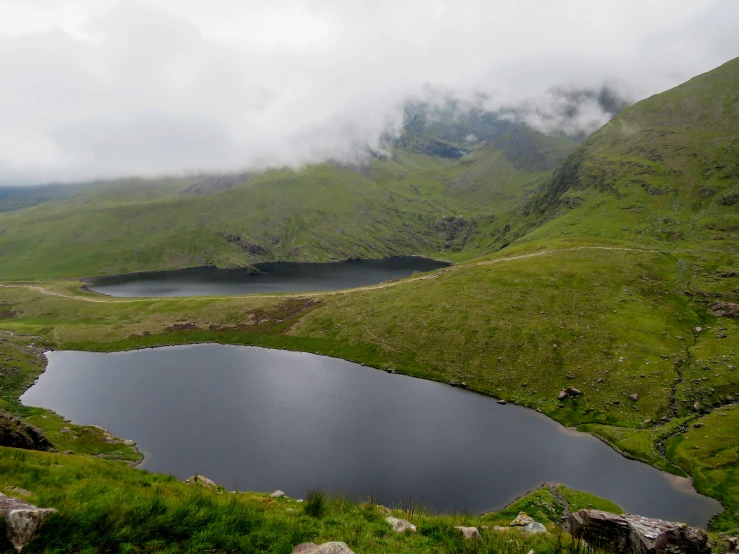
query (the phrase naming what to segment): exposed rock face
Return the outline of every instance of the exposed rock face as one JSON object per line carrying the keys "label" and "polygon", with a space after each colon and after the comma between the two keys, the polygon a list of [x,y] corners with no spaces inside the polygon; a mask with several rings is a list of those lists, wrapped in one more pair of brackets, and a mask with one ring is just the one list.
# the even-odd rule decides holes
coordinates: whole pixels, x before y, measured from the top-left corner
{"label": "exposed rock face", "polygon": [[454,528],[461,532],[465,539],[471,540],[472,539],[482,539],[479,530],[475,527],[471,527],[459,526]]}
{"label": "exposed rock face", "polygon": [[200,475],[194,475],[185,480],[185,484],[196,485],[200,485],[211,488],[216,488],[217,484],[208,478]]}
{"label": "exposed rock face", "polygon": [[303,543],[299,544],[294,547],[293,554],[355,554],[344,542],[329,542],[317,546],[315,543]]}
{"label": "exposed rock face", "polygon": [[46,518],[57,510],[48,508],[42,509],[17,499],[5,495],[0,493],[0,515],[5,522],[5,532],[8,540],[19,553],[24,545],[31,539],[33,535]]}
{"label": "exposed rock face", "polygon": [[570,515],[568,522],[570,532],[574,537],[582,539],[592,546],[599,548],[608,548],[620,554],[709,554],[711,549],[707,547],[707,535],[703,530],[690,527],[681,523],[676,523],[633,515],[618,515],[596,510],[581,510]]}
{"label": "exposed rock face", "polygon": [[285,496],[285,494],[284,492],[280,490],[277,490],[270,494],[270,496],[273,498],[281,498]]}
{"label": "exposed rock face", "polygon": [[417,530],[416,526],[412,524],[406,520],[400,519],[393,517],[387,517],[386,520],[393,528],[396,533],[402,533],[406,531],[410,531],[414,532]]}
{"label": "exposed rock face", "polygon": [[36,427],[26,423],[19,418],[5,412],[0,412],[0,446],[4,446],[18,448],[34,450],[54,450],[52,445],[42,431]]}

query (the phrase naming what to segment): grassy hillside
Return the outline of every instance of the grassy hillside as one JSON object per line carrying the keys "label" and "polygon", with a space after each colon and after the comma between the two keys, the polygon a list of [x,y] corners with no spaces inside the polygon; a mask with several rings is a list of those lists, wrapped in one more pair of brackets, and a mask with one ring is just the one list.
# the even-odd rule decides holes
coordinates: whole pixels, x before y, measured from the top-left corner
{"label": "grassy hillside", "polygon": [[[485,246],[475,240],[483,229],[496,228],[496,216],[506,212],[548,176],[553,165],[567,155],[575,145],[572,140],[548,137],[519,124],[505,123],[509,134],[475,142],[462,159],[454,160],[430,152],[423,154],[397,147],[391,156],[372,157],[364,167],[350,167],[328,164],[307,167],[297,171],[285,169],[256,174],[201,176],[150,181],[133,179],[83,185],[0,190],[0,279],[82,276],[209,265],[239,267],[260,261],[328,261],[352,257],[375,258],[413,254],[446,254],[469,250],[468,256]],[[440,140],[466,128],[467,123],[448,116],[456,124],[415,130],[413,140]],[[510,155],[511,149],[527,153],[525,157],[544,162],[523,163]],[[515,132],[527,138],[526,148],[516,146]]]}
{"label": "grassy hillside", "polygon": [[673,89],[647,99],[627,109],[594,134],[556,170],[552,178],[518,212],[521,235],[533,227],[524,240],[538,240],[556,237],[600,237],[656,245],[673,250],[694,249],[737,252],[739,223],[739,73],[739,58]]}

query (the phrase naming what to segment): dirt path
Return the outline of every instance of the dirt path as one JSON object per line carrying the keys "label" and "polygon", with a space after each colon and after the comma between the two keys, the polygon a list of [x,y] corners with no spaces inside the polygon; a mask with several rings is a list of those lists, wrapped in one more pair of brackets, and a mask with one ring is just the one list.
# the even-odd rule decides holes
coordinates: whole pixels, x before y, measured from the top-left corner
{"label": "dirt path", "polygon": [[[659,253],[659,251],[620,247],[592,246],[585,246],[564,249],[548,250],[534,253],[456,265],[440,269],[426,275],[349,289],[320,292],[277,295],[262,295],[258,294],[246,295],[234,295],[210,297],[189,297],[193,298],[224,298],[233,299],[256,298],[309,298],[345,294],[363,291],[383,289],[411,282],[434,279],[442,275],[472,267],[485,266],[525,259],[581,250],[611,250],[644,253]],[[14,284],[0,284],[1,288],[24,288],[38,292],[45,295],[97,303],[124,303],[172,300],[174,297],[156,297],[121,299],[115,299],[103,296],[96,298],[86,296],[66,294],[34,285]],[[188,297],[178,297],[178,299],[185,299]]]}

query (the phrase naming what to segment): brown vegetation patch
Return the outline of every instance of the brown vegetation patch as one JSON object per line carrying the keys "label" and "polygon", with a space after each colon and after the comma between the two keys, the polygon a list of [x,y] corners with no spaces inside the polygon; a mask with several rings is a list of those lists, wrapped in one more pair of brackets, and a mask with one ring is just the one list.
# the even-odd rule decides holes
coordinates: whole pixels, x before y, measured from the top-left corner
{"label": "brown vegetation patch", "polygon": [[311,298],[290,298],[279,304],[263,307],[247,312],[244,322],[235,325],[225,326],[212,326],[211,330],[226,331],[238,330],[253,333],[261,333],[284,334],[290,330],[301,317],[319,306],[321,302]]}

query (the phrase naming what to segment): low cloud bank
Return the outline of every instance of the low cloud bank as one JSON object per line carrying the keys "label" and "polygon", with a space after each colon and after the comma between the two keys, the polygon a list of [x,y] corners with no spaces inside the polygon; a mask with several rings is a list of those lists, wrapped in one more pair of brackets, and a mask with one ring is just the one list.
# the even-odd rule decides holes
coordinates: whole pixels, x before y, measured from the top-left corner
{"label": "low cloud bank", "polygon": [[359,164],[368,151],[383,150],[386,138],[401,133],[407,101],[456,102],[459,109],[484,107],[548,133],[582,137],[592,132],[629,103],[670,87],[726,61],[739,52],[739,35],[735,31],[739,5],[732,0],[719,0],[707,6],[686,0],[658,0],[648,4],[635,0],[545,2],[541,0],[509,2],[379,0],[370,6],[360,0],[260,1],[213,0],[209,2],[70,0],[63,9],[45,0],[7,0],[0,7],[0,184],[25,184],[206,171],[237,171],[277,166],[296,166],[328,160]]}

